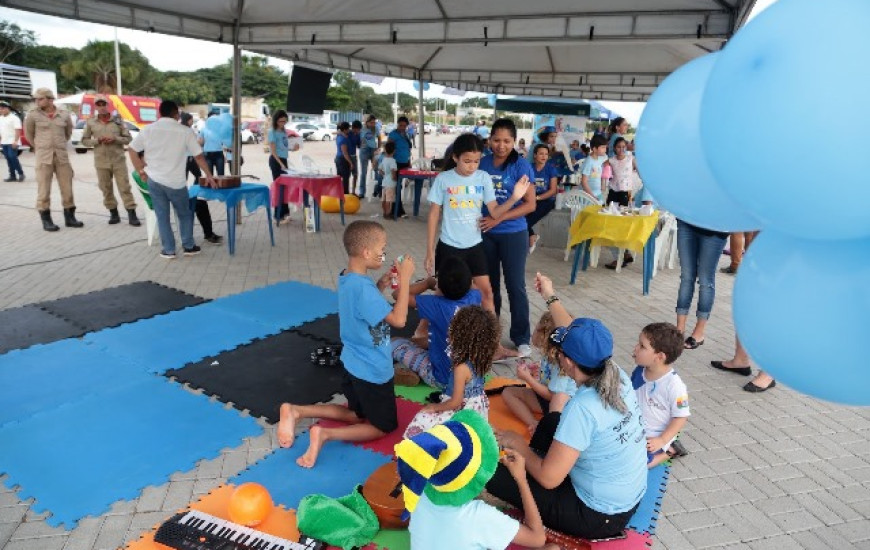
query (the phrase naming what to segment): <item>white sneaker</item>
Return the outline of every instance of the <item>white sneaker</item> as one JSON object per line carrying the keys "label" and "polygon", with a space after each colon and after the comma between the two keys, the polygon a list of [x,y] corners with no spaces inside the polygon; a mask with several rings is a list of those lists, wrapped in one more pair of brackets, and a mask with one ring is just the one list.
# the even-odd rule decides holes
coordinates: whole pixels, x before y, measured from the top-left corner
{"label": "white sneaker", "polygon": [[530,345],[526,344],[523,344],[518,346],[517,350],[519,354],[519,357],[525,358],[530,356],[532,352],[532,349]]}

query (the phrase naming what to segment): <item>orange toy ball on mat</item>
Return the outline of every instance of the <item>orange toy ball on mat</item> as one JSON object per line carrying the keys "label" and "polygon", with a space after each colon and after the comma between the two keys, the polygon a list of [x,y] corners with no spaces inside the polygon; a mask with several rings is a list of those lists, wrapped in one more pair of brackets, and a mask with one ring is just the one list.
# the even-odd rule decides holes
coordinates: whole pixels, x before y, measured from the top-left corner
{"label": "orange toy ball on mat", "polygon": [[231,521],[249,527],[254,527],[266,519],[274,507],[272,499],[266,488],[256,483],[244,483],[236,488],[229,501],[228,512]]}
{"label": "orange toy ball on mat", "polygon": [[[340,213],[340,202],[337,198],[330,196],[321,196],[320,208],[325,213]],[[351,194],[345,194],[345,204],[344,206],[345,214],[354,214],[360,209],[360,202],[358,196]]]}

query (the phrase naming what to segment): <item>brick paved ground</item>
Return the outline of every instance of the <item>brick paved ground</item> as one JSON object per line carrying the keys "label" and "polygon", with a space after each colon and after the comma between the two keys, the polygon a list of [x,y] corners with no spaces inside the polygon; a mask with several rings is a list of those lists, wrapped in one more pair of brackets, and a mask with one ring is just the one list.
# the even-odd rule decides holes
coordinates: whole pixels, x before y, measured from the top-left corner
{"label": "brick paved ground", "polygon": [[[741,391],[744,379],[710,369],[709,360],[729,358],[734,344],[730,301],[733,278],[719,275],[716,304],[703,348],[686,352],[676,365],[690,389],[693,413],[683,439],[691,454],[675,463],[658,524],[655,547],[675,550],[695,548],[792,549],[870,549],[870,410],[842,407],[803,396],[781,386],[766,394],[754,395]],[[298,219],[276,230],[276,247],[269,247],[263,209],[247,216],[237,233],[237,253],[229,258],[226,248],[204,244],[201,256],[168,261],[158,258],[159,248],[146,246],[144,227],[107,226],[90,154],[73,156],[76,171],[75,194],[84,229],[62,229],[57,235],[42,232],[34,207],[35,183],[0,183],[0,309],[150,279],[209,299],[289,279],[335,288],[335,276],[345,263],[338,216],[324,215],[321,234],[304,234]],[[188,471],[176,473],[166,485],[145,488],[138,500],[115,503],[110,512],[98,518],[84,518],[73,532],[50,527],[10,490],[0,487],[0,546],[9,549],[105,549],[120,546],[265,455],[277,445],[271,428],[265,434]],[[600,268],[581,275],[578,286],[567,286],[569,265],[561,260],[561,249],[543,247],[529,259],[527,276],[539,270],[552,276],[567,307],[572,313],[600,317],[616,334],[616,360],[627,368],[638,331],[648,322],[673,319],[679,272],[661,271],[654,280],[650,297],[642,297],[639,261],[618,275]],[[423,262],[425,225],[421,219],[387,223],[389,256],[409,252]],[[267,182],[266,156],[257,147],[247,146],[244,173],[260,174]],[[334,144],[306,144],[306,154],[328,167]],[[226,234],[223,207],[212,206],[218,232]],[[365,203],[356,218],[366,218],[377,210],[376,203]],[[33,155],[22,156],[28,177],[33,175]],[[542,300],[531,297],[533,318],[543,310]],[[59,223],[59,193],[53,189],[55,221]],[[443,150],[448,139],[435,137],[436,148]]]}

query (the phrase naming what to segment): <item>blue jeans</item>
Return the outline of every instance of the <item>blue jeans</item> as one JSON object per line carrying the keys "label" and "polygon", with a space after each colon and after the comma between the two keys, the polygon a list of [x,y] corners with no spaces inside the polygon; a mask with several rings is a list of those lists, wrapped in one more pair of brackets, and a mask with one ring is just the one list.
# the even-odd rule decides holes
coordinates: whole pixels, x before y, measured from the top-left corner
{"label": "blue jeans", "polygon": [[175,210],[183,248],[189,250],[195,246],[193,235],[193,220],[194,214],[191,208],[188,191],[186,187],[179,189],[168,187],[150,179],[148,185],[152,200],[153,208],[156,216],[161,242],[162,252],[168,254],[174,254],[176,246],[175,239],[170,220],[170,203]]}
{"label": "blue jeans", "polygon": [[677,247],[680,259],[681,271],[676,311],[677,315],[688,315],[693,297],[695,282],[697,278],[699,289],[699,295],[697,307],[697,319],[709,320],[715,297],[715,273],[727,239],[727,234],[723,236],[715,235],[697,228],[678,219]]}
{"label": "blue jeans", "polygon": [[2,150],[8,164],[9,174],[10,178],[15,177],[16,173],[22,176],[24,175],[18,156],[18,149],[10,144],[8,145],[2,145]]}
{"label": "blue jeans", "polygon": [[529,234],[527,230],[517,232],[498,234],[487,232],[483,234],[484,249],[487,259],[490,280],[494,295],[495,314],[500,314],[501,304],[501,274],[504,273],[505,284],[510,304],[511,322],[509,334],[511,340],[515,345],[530,344],[529,304],[525,284],[525,269],[529,246]]}
{"label": "blue jeans", "polygon": [[224,153],[221,151],[212,151],[203,153],[208,166],[213,176],[224,176],[225,160]]}
{"label": "blue jeans", "polygon": [[358,192],[360,196],[365,196],[368,171],[368,164],[371,162],[374,166],[374,160],[372,156],[372,150],[367,148],[358,150],[359,164],[359,169],[360,173],[359,178],[359,187]]}

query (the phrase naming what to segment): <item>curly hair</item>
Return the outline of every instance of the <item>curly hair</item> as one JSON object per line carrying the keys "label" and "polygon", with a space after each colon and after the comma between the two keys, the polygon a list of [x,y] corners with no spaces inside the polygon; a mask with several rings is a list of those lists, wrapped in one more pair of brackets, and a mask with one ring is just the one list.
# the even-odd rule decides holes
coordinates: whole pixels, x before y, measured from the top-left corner
{"label": "curly hair", "polygon": [[557,328],[551,312],[544,312],[538,322],[531,337],[532,343],[535,347],[539,348],[544,357],[551,363],[558,364],[555,353],[556,347],[550,341],[550,335]]}
{"label": "curly hair", "polygon": [[468,363],[475,375],[482,377],[489,371],[500,340],[500,325],[494,314],[476,305],[471,305],[459,309],[451,321],[448,331],[448,339],[450,343],[450,357],[454,366],[464,363]]}

